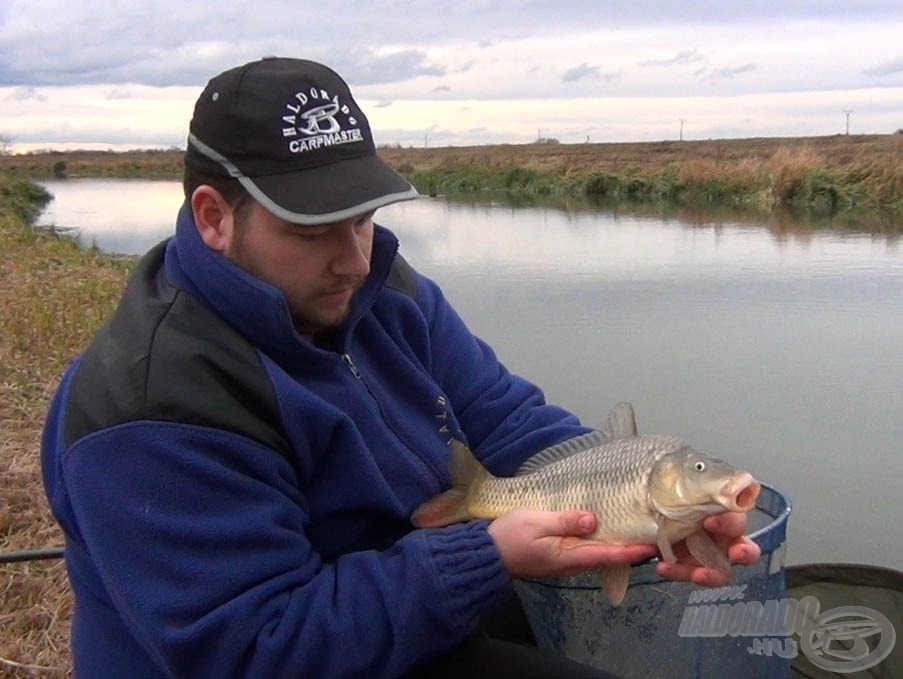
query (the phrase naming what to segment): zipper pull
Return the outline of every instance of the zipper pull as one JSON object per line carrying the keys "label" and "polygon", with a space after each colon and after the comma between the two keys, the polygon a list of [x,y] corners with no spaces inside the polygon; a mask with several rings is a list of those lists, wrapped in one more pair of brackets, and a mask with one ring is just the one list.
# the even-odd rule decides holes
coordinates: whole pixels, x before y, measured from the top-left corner
{"label": "zipper pull", "polygon": [[341,360],[348,368],[356,379],[361,379],[361,374],[353,362],[349,354],[341,354]]}

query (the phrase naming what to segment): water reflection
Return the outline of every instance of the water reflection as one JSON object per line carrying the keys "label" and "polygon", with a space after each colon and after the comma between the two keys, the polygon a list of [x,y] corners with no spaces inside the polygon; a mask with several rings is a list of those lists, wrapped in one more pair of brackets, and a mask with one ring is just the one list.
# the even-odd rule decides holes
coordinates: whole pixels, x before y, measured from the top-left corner
{"label": "water reflection", "polygon": [[[489,341],[509,368],[543,385],[549,399],[574,411],[589,424],[600,425],[616,400],[633,401],[642,431],[675,434],[750,469],[789,495],[796,505],[790,524],[790,562],[853,561],[903,568],[903,524],[886,519],[898,514],[899,479],[903,474],[903,355],[903,262],[898,233],[866,228],[829,229],[776,215],[763,222],[729,211],[720,214],[617,207],[590,210],[572,205],[519,207],[486,198],[462,201],[425,199],[380,209],[377,219],[398,233],[406,259],[438,282],[475,332]],[[70,181],[46,184],[57,197],[44,220],[83,229],[82,240],[109,251],[138,253],[169,234],[181,197],[178,182]]]}
{"label": "water reflection", "polygon": [[[760,214],[728,207],[705,210],[684,207],[589,202],[572,198],[519,198],[515,196],[465,195],[422,200],[381,209],[378,219],[390,225],[399,213],[402,219],[428,218],[432,223],[440,213],[446,224],[453,219],[457,234],[464,228],[458,221],[458,215],[468,216],[475,223],[469,235],[491,240],[492,229],[483,228],[486,222],[495,222],[503,213],[528,226],[522,229],[534,244],[548,243],[563,234],[567,239],[586,231],[597,232],[600,224],[636,227],[649,223],[656,230],[663,224],[683,230],[694,228],[720,236],[724,231],[761,233],[763,227],[780,243],[810,243],[822,233],[833,239],[867,236],[892,248],[898,248],[903,228],[899,216],[891,213],[859,213],[834,217],[813,217],[787,211]],[[183,199],[180,183],[168,180],[110,179],[85,178],[40,181],[55,197],[39,221],[75,230],[82,244],[121,254],[139,254],[172,233],[174,216]],[[541,222],[546,235],[536,233],[537,224]],[[585,241],[578,249],[595,244]]]}
{"label": "water reflection", "polygon": [[437,199],[398,204],[381,210],[378,219],[392,226],[402,237],[403,251],[422,265],[430,262],[459,269],[488,268],[494,278],[639,280],[649,278],[666,281],[706,278],[749,283],[752,272],[774,281],[789,275],[799,278],[830,274],[839,265],[871,265],[878,256],[880,266],[896,264],[899,240],[841,233],[804,231],[798,235],[777,237],[759,225],[724,221],[707,228],[643,214],[553,210],[546,208],[512,208],[491,203],[448,203]]}
{"label": "water reflection", "polygon": [[788,208],[764,211],[728,205],[711,205],[704,208],[663,203],[655,204],[643,204],[606,200],[590,200],[572,197],[550,196],[521,196],[505,194],[484,194],[475,196],[471,193],[443,197],[452,204],[484,205],[518,208],[542,208],[566,214],[592,212],[617,216],[623,214],[646,217],[666,222],[676,221],[685,226],[696,226],[707,228],[746,224],[759,228],[764,227],[776,234],[810,234],[814,232],[855,233],[882,236],[898,240],[903,233],[903,213],[887,210],[863,209],[832,215]]}
{"label": "water reflection", "polygon": [[104,251],[125,254],[141,254],[172,233],[175,215],[182,201],[181,183],[168,180],[110,179],[65,179],[40,182],[54,197],[38,222],[74,230],[79,241],[87,247],[95,246]]}

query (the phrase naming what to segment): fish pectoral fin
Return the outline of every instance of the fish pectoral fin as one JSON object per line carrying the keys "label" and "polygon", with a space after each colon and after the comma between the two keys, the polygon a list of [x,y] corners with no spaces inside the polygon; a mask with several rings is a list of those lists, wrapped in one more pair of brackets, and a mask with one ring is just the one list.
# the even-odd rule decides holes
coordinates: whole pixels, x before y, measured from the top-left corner
{"label": "fish pectoral fin", "polygon": [[454,488],[422,504],[415,510],[411,517],[411,522],[419,528],[431,528],[444,526],[465,521],[470,518],[466,506],[467,494],[459,489]]}
{"label": "fish pectoral fin", "polygon": [[708,533],[701,529],[686,537],[686,544],[691,555],[704,566],[716,569],[722,572],[731,572],[731,567],[730,563],[723,552],[713,540]]}
{"label": "fish pectoral fin", "polygon": [[618,565],[604,568],[599,571],[601,585],[612,607],[618,607],[623,600],[628,587],[630,576],[630,565]]}
{"label": "fish pectoral fin", "polygon": [[453,439],[450,444],[449,472],[452,479],[452,488],[445,492],[420,505],[411,516],[411,520],[414,525],[421,528],[440,527],[474,518],[469,513],[467,504],[469,495],[475,491],[490,476],[488,472],[473,455],[469,448],[457,439]]}
{"label": "fish pectoral fin", "polygon": [[672,520],[666,517],[661,517],[659,521],[659,527],[656,539],[656,543],[664,561],[668,563],[674,563],[676,559],[671,546],[675,542],[679,539],[680,535],[684,528],[683,524]]}

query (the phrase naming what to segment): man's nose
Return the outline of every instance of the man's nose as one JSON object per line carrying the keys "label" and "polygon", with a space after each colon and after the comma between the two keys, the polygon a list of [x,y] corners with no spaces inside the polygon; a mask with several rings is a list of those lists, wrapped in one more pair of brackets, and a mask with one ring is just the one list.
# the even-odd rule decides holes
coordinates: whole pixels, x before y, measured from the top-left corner
{"label": "man's nose", "polygon": [[333,259],[332,268],[333,273],[344,276],[352,276],[362,278],[368,276],[370,269],[370,242],[367,237],[359,233],[352,227],[346,228],[342,226],[342,234],[337,245],[337,253]]}

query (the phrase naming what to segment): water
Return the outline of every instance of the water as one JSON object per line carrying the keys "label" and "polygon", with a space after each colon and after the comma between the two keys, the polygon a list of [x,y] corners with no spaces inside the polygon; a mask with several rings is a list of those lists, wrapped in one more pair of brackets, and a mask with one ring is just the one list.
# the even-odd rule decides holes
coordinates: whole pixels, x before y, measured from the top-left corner
{"label": "water", "polygon": [[88,247],[94,245],[104,251],[127,254],[141,254],[153,245],[172,234],[174,217],[182,201],[181,184],[168,180],[72,179],[40,182],[55,198],[47,207],[39,222],[76,230],[79,241]]}
{"label": "water", "polygon": [[[590,425],[602,425],[611,406],[622,399],[634,403],[641,432],[674,434],[748,469],[786,494],[795,504],[789,527],[789,563],[856,562],[903,568],[903,522],[899,522],[903,452],[903,252],[899,237],[835,231],[771,232],[766,225],[724,221],[696,226],[676,218],[448,202],[438,199],[424,199],[380,209],[376,220],[398,233],[406,259],[438,282],[474,332],[491,343],[508,368],[542,384],[548,399],[569,408]],[[109,251],[136,253],[169,234],[181,197],[177,182],[70,180],[45,184],[56,197],[42,221],[80,228],[83,241]]]}

